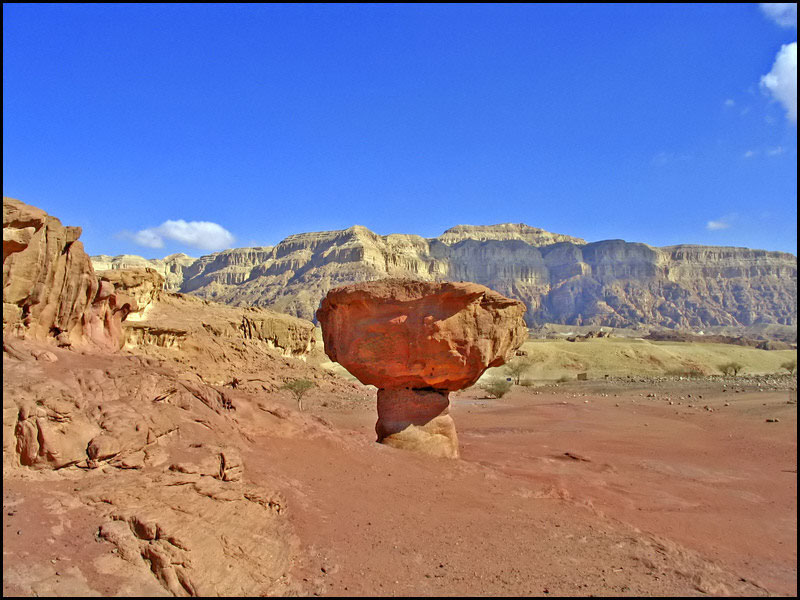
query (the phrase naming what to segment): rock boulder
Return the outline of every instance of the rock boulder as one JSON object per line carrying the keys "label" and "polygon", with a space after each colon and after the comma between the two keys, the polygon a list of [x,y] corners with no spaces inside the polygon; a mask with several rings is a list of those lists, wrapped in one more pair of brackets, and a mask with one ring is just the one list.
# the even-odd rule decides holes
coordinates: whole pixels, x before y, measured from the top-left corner
{"label": "rock boulder", "polygon": [[449,413],[449,392],[473,385],[487,368],[504,364],[528,336],[523,318],[525,304],[507,298],[483,286],[474,283],[430,282],[401,279],[389,279],[336,288],[328,293],[316,315],[322,328],[325,351],[331,359],[340,363],[363,383],[378,386],[378,441],[392,446],[416,450],[436,456],[458,457],[458,444],[454,425]]}
{"label": "rock boulder", "polygon": [[521,302],[506,298],[484,286],[472,283],[431,282],[391,279],[347,286],[331,290],[322,303],[316,317],[322,326],[326,353],[363,382],[383,389],[424,388],[452,391],[473,385],[487,368],[502,365],[525,340],[527,333],[522,317],[526,308]]}

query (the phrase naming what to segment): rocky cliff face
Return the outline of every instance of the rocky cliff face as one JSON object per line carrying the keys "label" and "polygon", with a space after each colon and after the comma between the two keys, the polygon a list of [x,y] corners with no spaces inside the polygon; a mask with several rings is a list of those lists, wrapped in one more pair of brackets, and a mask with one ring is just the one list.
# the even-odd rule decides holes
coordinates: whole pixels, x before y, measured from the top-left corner
{"label": "rocky cliff face", "polygon": [[552,233],[542,229],[536,228],[523,224],[512,224],[508,223],[488,226],[459,225],[445,231],[438,239],[444,243],[451,245],[466,240],[484,241],[489,240],[521,240],[531,245],[542,246],[560,242],[569,242],[577,244],[586,244],[585,240],[567,235]]}
{"label": "rocky cliff face", "polygon": [[121,323],[131,311],[139,310],[134,300],[116,291],[112,282],[98,280],[89,257],[78,239],[81,233],[80,227],[66,227],[57,219],[38,209],[11,198],[3,198],[3,331],[5,335],[51,341],[62,346],[91,344],[110,349],[118,349],[123,343]]}
{"label": "rocky cliff face", "polygon": [[526,302],[528,324],[553,323],[623,327],[650,325],[679,328],[768,324],[797,325],[797,258],[791,254],[742,248],[681,245],[661,248],[618,240],[592,242],[515,223],[489,226],[456,226],[433,240],[414,235],[378,235],[359,225],[339,231],[298,234],[287,238],[274,247],[233,249],[205,256],[181,267],[183,278],[176,289],[231,304],[265,306],[312,320],[323,296],[335,286],[398,276],[426,280],[472,281],[487,286],[507,296]]}

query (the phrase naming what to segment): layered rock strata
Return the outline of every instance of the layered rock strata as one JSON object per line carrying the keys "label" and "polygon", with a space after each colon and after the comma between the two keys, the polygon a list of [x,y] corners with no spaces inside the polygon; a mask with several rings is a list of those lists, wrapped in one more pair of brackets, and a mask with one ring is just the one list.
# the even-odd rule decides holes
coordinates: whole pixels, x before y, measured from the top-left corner
{"label": "layered rock strata", "polygon": [[502,365],[526,339],[527,331],[523,319],[525,308],[521,302],[509,299],[483,286],[471,283],[427,282],[399,279],[392,279],[335,288],[328,293],[316,315],[322,328],[325,351],[332,360],[338,362],[363,383],[378,387],[378,421],[375,427],[379,442],[397,447],[412,449],[432,455],[454,458],[458,456],[458,444],[455,426],[449,414],[449,392],[473,385],[487,368]]}
{"label": "layered rock strata", "polygon": [[345,230],[292,235],[273,247],[230,249],[191,261],[169,257],[155,267],[181,273],[180,284],[175,274],[175,289],[231,304],[265,306],[311,320],[324,295],[335,286],[402,276],[427,281],[474,281],[527,304],[526,320],[530,326],[551,323],[620,327],[650,326],[685,329],[797,324],[797,258],[792,254],[743,248],[681,245],[660,248],[618,240],[592,242],[515,223],[489,226],[456,226],[437,238],[393,234],[382,237],[359,225]]}

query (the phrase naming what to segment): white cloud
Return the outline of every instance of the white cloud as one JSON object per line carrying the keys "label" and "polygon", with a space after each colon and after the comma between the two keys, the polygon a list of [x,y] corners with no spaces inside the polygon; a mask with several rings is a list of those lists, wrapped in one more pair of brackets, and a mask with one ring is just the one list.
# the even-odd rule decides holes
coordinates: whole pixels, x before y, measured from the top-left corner
{"label": "white cloud", "polygon": [[223,227],[213,222],[197,221],[188,222],[179,218],[179,220],[169,220],[156,227],[144,229],[134,233],[123,234],[139,245],[151,248],[163,248],[165,240],[172,240],[188,246],[204,250],[216,250],[231,247],[235,240],[234,236]]}
{"label": "white cloud", "polygon": [[730,223],[725,221],[721,220],[719,221],[708,221],[706,227],[709,230],[717,230],[726,229],[730,227]]}
{"label": "white cloud", "polygon": [[724,106],[729,107],[731,107],[735,105],[735,101],[734,100],[729,98],[730,99],[726,99],[724,103]]}
{"label": "white cloud", "polygon": [[736,219],[736,214],[730,214],[723,217],[717,220],[708,221],[706,225],[706,229],[713,231],[727,229],[732,226],[732,221]]}
{"label": "white cloud", "polygon": [[768,90],[774,98],[782,104],[787,112],[787,118],[793,123],[797,124],[797,42],[783,45],[777,55],[771,71],[762,77],[760,84],[762,88]]}
{"label": "white cloud", "polygon": [[136,244],[151,248],[162,248],[164,244],[162,237],[156,233],[151,229],[145,229],[133,234],[128,235]]}
{"label": "white cloud", "polygon": [[743,158],[751,158],[756,155],[756,152],[752,150],[748,150],[743,154]]}
{"label": "white cloud", "polygon": [[782,27],[796,27],[797,21],[797,5],[794,3],[760,3],[760,9],[765,15]]}
{"label": "white cloud", "polygon": [[778,146],[778,147],[768,149],[766,153],[770,156],[777,156],[782,154],[786,151],[785,150],[782,146]]}

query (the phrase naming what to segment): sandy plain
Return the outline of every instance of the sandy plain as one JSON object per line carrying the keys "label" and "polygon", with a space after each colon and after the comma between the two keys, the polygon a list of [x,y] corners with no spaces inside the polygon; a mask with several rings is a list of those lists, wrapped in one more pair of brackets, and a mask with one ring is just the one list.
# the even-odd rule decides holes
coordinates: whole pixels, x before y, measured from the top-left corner
{"label": "sandy plain", "polygon": [[[796,404],[789,404],[789,391],[763,391],[693,381],[652,384],[633,382],[624,384],[587,381],[552,387],[518,387],[501,399],[489,399],[476,388],[455,395],[452,412],[458,428],[462,454],[461,460],[429,459],[371,445],[374,410],[367,402],[347,409],[312,408],[347,436],[363,444],[363,454],[340,448],[281,448],[281,458],[264,467],[272,475],[293,476],[298,482],[297,496],[308,504],[299,532],[338,569],[327,583],[326,593],[401,595],[796,595]],[[379,464],[370,459],[373,452],[383,455]]]}
{"label": "sandy plain", "polygon": [[[795,378],[784,375],[767,384],[757,378],[603,378],[559,384],[516,386],[501,399],[491,399],[478,385],[450,396],[462,453],[459,460],[436,459],[375,444],[375,404],[373,387],[346,399],[318,387],[308,394],[304,416],[321,422],[325,435],[274,435],[268,430],[256,432],[241,454],[245,481],[277,488],[285,499],[295,548],[284,586],[273,588],[276,594],[356,596],[464,595],[607,596],[796,595],[797,489]],[[56,505],[54,497],[68,498],[77,479],[27,474],[4,478],[4,595],[167,594],[154,578],[102,567],[110,561],[111,545],[97,537],[100,516],[79,502]],[[286,393],[271,393],[270,400],[292,413],[297,406]]]}

